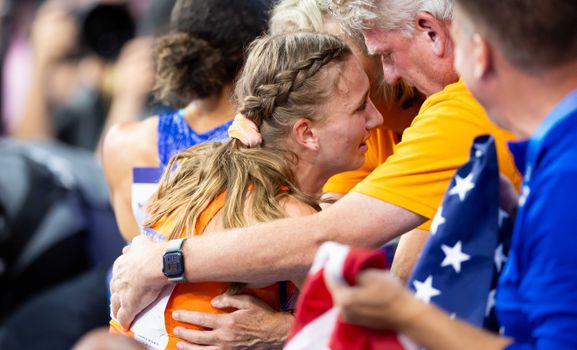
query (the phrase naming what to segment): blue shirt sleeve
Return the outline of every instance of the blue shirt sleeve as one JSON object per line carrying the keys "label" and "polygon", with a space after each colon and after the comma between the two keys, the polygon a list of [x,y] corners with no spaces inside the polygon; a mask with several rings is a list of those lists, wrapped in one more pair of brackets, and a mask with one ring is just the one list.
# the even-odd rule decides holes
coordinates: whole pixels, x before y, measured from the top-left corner
{"label": "blue shirt sleeve", "polygon": [[550,166],[536,178],[531,187],[530,198],[527,203],[525,222],[519,240],[519,249],[515,251],[518,256],[518,267],[522,277],[520,281],[518,292],[522,300],[523,312],[527,317],[527,323],[531,337],[530,343],[513,344],[506,348],[512,350],[539,349],[554,350],[577,349],[577,230],[575,226],[575,219],[577,215],[577,166],[561,167]]}

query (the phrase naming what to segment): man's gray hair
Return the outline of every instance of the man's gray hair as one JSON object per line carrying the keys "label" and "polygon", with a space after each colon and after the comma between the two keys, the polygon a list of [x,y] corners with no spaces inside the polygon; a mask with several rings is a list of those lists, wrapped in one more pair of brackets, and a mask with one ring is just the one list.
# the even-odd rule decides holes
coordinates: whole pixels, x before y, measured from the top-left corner
{"label": "man's gray hair", "polygon": [[418,12],[427,12],[439,20],[451,22],[453,15],[454,0],[329,0],[331,10],[341,20],[345,27],[358,30],[374,27],[378,27],[384,30],[398,30],[410,32],[414,29],[414,19]]}

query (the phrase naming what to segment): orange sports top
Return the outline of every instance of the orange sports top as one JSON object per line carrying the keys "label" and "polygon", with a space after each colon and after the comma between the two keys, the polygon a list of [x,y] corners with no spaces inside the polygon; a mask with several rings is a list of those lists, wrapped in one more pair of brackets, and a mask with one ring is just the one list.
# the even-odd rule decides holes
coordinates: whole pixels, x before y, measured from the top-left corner
{"label": "orange sports top", "polygon": [[[163,349],[176,349],[176,343],[180,340],[174,336],[174,328],[178,326],[190,329],[206,329],[202,327],[176,321],[172,317],[172,312],[176,310],[185,310],[212,313],[229,313],[235,309],[216,309],[210,303],[213,298],[226,292],[230,288],[230,283],[224,282],[203,282],[201,283],[182,283],[176,285],[170,296],[164,312],[165,328],[169,338],[168,345]],[[248,288],[243,290],[242,294],[249,294],[260,298],[275,310],[282,310],[289,296],[295,293],[297,289],[291,282],[280,282],[267,287],[255,289]],[[201,235],[210,221],[224,205],[226,197],[225,193],[220,193],[201,214],[195,226],[195,235]],[[161,218],[152,228],[160,233],[167,234],[172,231],[175,221],[171,219],[180,214],[181,209],[177,209],[168,216]],[[111,332],[134,336],[134,332],[124,330],[116,320],[112,319],[109,324]],[[181,237],[186,236],[186,232],[182,231]]]}

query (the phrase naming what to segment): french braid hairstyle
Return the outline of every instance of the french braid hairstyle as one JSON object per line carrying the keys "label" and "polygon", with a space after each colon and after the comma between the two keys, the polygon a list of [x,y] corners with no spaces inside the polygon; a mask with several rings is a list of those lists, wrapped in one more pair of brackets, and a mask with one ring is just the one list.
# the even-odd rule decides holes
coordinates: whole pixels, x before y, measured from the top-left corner
{"label": "french braid hairstyle", "polygon": [[247,226],[247,216],[259,222],[268,221],[286,216],[280,202],[282,198],[289,195],[319,210],[317,194],[305,193],[299,189],[293,170],[299,158],[282,147],[296,121],[304,116],[312,120],[319,120],[323,118],[320,107],[328,98],[338,83],[338,74],[328,74],[329,67],[339,69],[351,52],[344,42],[332,35],[303,32],[266,36],[256,40],[250,47],[248,57],[236,86],[235,97],[241,113],[259,128],[263,141],[260,147],[250,148],[234,138],[226,142],[215,142],[198,145],[174,156],[167,167],[159,188],[150,201],[148,209],[150,215],[144,226],[151,227],[165,216],[178,213],[170,238],[179,237],[183,230],[192,235],[199,216],[220,193],[226,192],[226,200],[222,212],[223,227],[228,228]]}
{"label": "french braid hairstyle", "polygon": [[[275,5],[271,13],[271,17],[269,21],[269,33],[274,35],[285,32],[296,31],[330,32],[328,25],[333,21],[337,21],[341,30],[340,34],[334,33],[345,40],[349,45],[354,46],[364,55],[368,55],[368,51],[361,30],[342,25],[340,17],[335,17],[329,7],[332,4],[330,0],[280,0]],[[413,88],[401,80],[398,84],[390,85],[385,82],[381,71],[379,76],[372,79],[376,79],[371,82],[371,97],[378,96],[389,106],[397,105],[403,107],[407,107],[419,100],[419,93]],[[374,103],[376,99],[372,98]]]}

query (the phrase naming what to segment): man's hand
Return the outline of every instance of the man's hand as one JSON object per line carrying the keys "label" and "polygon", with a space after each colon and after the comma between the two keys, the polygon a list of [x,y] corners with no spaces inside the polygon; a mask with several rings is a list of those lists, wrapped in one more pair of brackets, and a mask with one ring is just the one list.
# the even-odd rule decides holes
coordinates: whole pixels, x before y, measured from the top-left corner
{"label": "man's hand", "polygon": [[132,241],[131,245],[123,250],[123,255],[117,258],[113,266],[113,277],[110,285],[111,293],[111,309],[112,317],[118,320],[125,329],[128,329],[137,314],[156,299],[162,289],[168,282],[166,278],[162,273],[162,256],[165,250],[165,243],[155,243],[149,238],[142,236],[137,236]]}
{"label": "man's hand", "polygon": [[280,349],[287,337],[294,317],[288,313],[274,311],[260,299],[247,295],[234,295],[224,294],[213,299],[212,303],[214,307],[223,308],[237,308],[235,312],[224,314],[212,314],[179,310],[174,312],[173,316],[176,320],[212,329],[213,330],[191,330],[180,327],[175,327],[175,335],[186,341],[178,343],[182,345],[181,349],[242,349],[247,348]]}
{"label": "man's hand", "polygon": [[401,284],[400,280],[389,271],[373,270],[368,270],[357,277],[357,286],[347,287],[339,286],[335,282],[325,278],[330,290],[335,304],[340,310],[341,314],[346,322],[366,326],[371,328],[400,330],[409,325],[411,321],[418,317],[418,312],[421,302],[415,299],[409,291]]}

